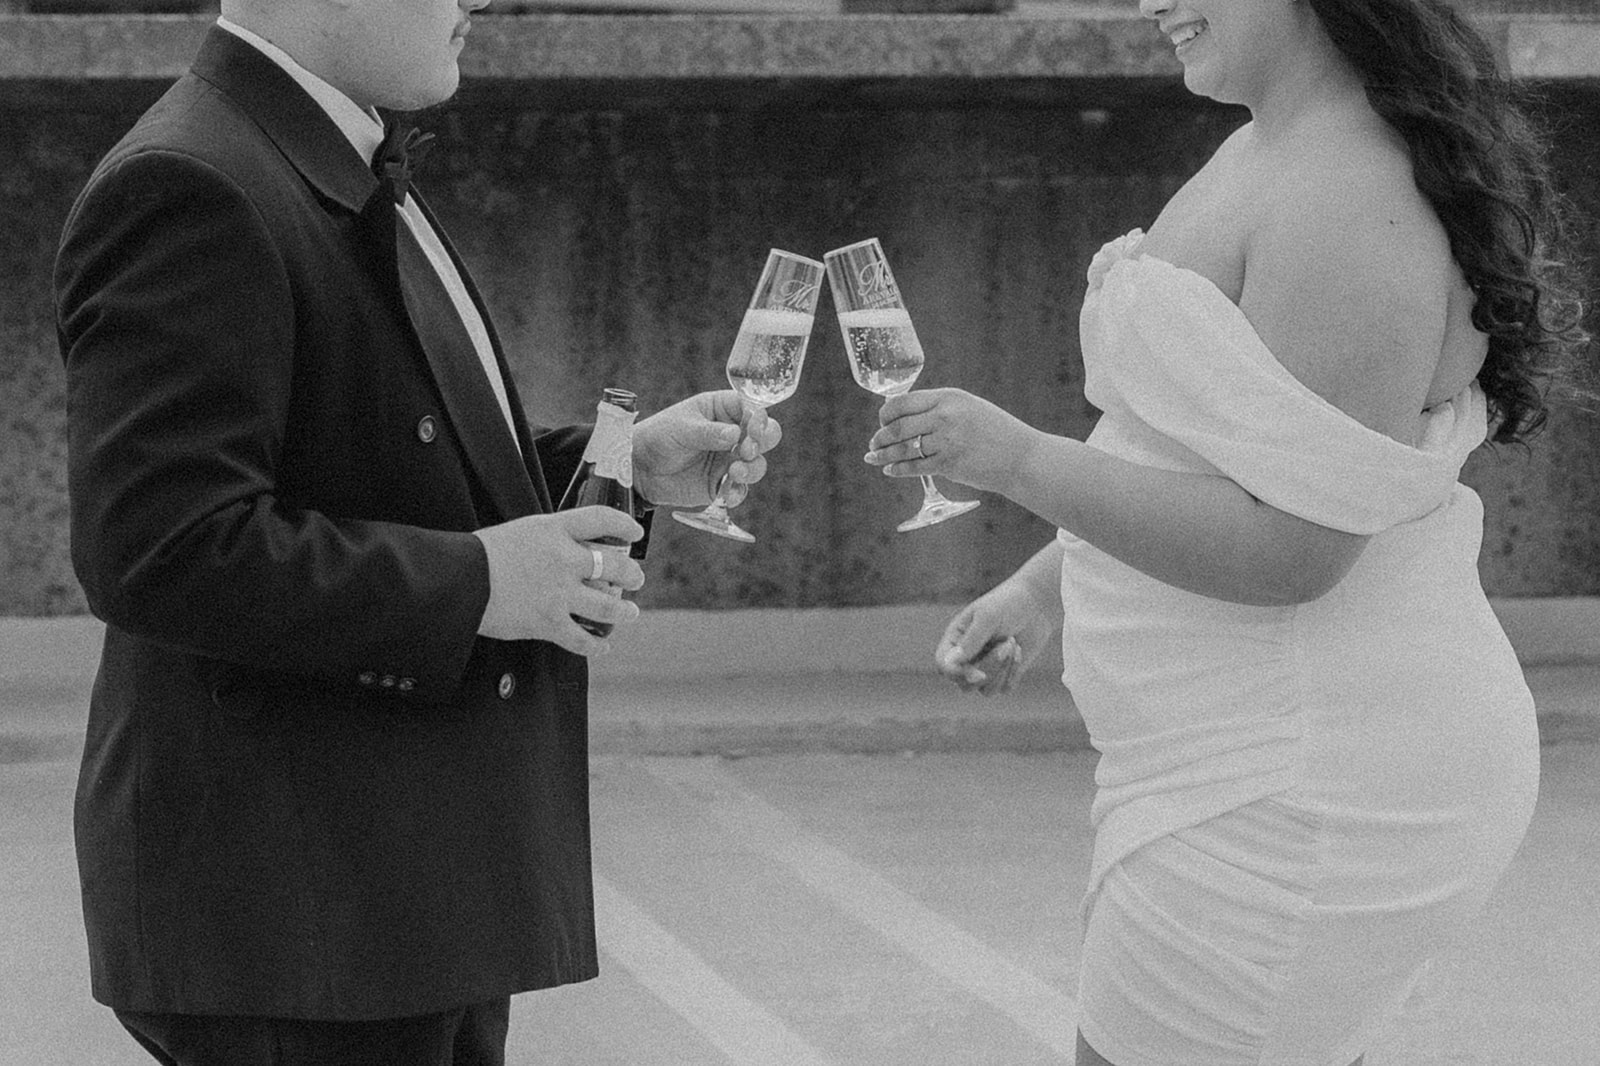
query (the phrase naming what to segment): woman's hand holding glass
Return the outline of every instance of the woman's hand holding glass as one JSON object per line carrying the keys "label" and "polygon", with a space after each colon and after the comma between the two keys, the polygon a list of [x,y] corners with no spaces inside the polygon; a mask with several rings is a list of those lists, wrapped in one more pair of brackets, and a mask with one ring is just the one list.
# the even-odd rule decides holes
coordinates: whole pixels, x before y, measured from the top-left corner
{"label": "woman's hand holding glass", "polygon": [[960,389],[944,388],[921,390],[888,399],[880,412],[881,427],[870,439],[865,461],[894,477],[924,476],[936,473],[966,485],[1010,497],[1039,432],[995,404]]}
{"label": "woman's hand holding glass", "polygon": [[[873,237],[825,254],[828,277],[851,370],[859,386],[891,400],[909,391],[923,368],[924,353],[879,241]],[[979,501],[952,501],[941,495],[927,469],[919,471],[925,496],[918,514],[896,526],[900,533],[934,524],[979,507]],[[914,450],[907,458],[925,457],[922,437],[912,438],[909,445]]]}

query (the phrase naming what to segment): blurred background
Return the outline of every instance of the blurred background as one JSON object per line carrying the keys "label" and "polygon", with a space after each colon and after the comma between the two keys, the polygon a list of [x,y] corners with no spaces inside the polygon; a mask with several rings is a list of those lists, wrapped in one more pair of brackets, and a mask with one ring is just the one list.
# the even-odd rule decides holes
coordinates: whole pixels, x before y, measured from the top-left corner
{"label": "blurred background", "polygon": [[[1053,432],[1084,437],[1097,416],[1082,397],[1077,318],[1088,260],[1103,242],[1144,224],[1245,115],[1188,95],[1167,45],[1128,0],[766,0],[497,1],[471,30],[459,96],[419,119],[440,138],[419,181],[487,296],[531,419],[546,426],[589,419],[602,386],[634,388],[646,413],[722,381],[722,365],[769,247],[813,255],[872,235],[882,240],[928,354],[919,386],[960,385]],[[188,0],[8,0],[0,9],[0,433],[0,616],[72,616],[86,610],[67,558],[63,374],[54,334],[50,273],[61,222],[95,162],[188,63],[216,5]],[[746,548],[660,521],[642,605],[686,609],[861,607],[958,603],[994,584],[1052,535],[1041,521],[996,497],[968,516],[907,536],[892,531],[916,502],[916,483],[889,481],[860,462],[879,404],[849,377],[829,299],[824,297],[799,393],[774,409],[786,439],[738,519],[759,541]],[[1482,579],[1496,601],[1600,595],[1600,421],[1564,407],[1533,449],[1480,450],[1465,472],[1488,508]],[[1588,253],[1600,255],[1600,16],[1591,0],[1464,0],[1556,131],[1555,161],[1566,188],[1587,214]]]}

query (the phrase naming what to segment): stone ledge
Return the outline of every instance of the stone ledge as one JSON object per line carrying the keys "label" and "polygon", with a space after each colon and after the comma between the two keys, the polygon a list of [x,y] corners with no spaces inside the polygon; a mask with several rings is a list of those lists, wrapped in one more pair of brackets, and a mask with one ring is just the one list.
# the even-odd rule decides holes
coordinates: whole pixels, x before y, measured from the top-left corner
{"label": "stone ledge", "polygon": [[[726,80],[840,80],[1157,78],[1176,79],[1181,71],[1168,46],[1135,11],[1073,5],[1062,15],[525,15],[483,16],[476,20],[462,62],[464,79],[520,82]],[[0,81],[171,80],[184,72],[212,15],[36,16],[0,15]],[[1600,80],[1600,12],[1572,13],[1480,13],[1474,17],[1501,49],[1513,76],[1557,80]]]}
{"label": "stone ledge", "polygon": [[[595,662],[590,697],[590,745],[596,754],[671,755],[835,752],[1052,751],[1085,749],[1089,742],[1082,719],[1059,681],[1059,653],[1047,655],[1008,698],[985,700],[960,693],[934,673],[928,648],[953,608],[933,604],[896,607],[804,610],[650,611],[624,633],[614,653]],[[101,625],[90,617],[48,619],[0,618],[0,764],[74,759],[81,750],[90,688],[98,659]],[[1547,744],[1600,741],[1600,598],[1497,600],[1494,605],[1523,661],[1536,704],[1541,740]]]}
{"label": "stone ledge", "polygon": [[1507,60],[1510,67],[1519,77],[1534,79],[1600,79],[1600,14],[1587,21],[1534,18],[1508,24]]}
{"label": "stone ledge", "polygon": [[[596,680],[689,681],[712,678],[818,675],[899,675],[931,672],[933,645],[956,605],[913,604],[856,608],[697,610],[651,609],[617,635],[614,651],[593,661],[591,671]],[[45,689],[85,684],[98,661],[103,625],[91,616],[53,618],[0,618],[0,684]],[[1600,665],[1600,597],[1552,597],[1548,598],[1497,598],[1491,602],[1524,666]],[[1051,649],[1032,670],[1045,677],[1060,675],[1060,649]]]}

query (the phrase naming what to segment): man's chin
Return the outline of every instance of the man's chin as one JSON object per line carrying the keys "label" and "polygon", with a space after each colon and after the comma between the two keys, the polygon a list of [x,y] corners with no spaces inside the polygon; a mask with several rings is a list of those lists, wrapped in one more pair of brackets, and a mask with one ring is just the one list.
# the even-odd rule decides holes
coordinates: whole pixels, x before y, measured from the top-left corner
{"label": "man's chin", "polygon": [[459,87],[459,73],[453,70],[451,75],[437,84],[406,86],[394,92],[391,99],[380,103],[380,107],[390,111],[415,112],[443,104],[455,95]]}

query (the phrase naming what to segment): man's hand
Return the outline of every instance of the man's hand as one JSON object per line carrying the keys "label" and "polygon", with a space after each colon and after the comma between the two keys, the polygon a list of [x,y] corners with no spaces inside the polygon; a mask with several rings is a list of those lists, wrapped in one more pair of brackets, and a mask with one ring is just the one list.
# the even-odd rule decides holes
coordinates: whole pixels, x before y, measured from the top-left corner
{"label": "man's hand", "polygon": [[621,625],[638,617],[638,606],[606,591],[606,586],[635,591],[645,582],[642,568],[622,551],[601,548],[603,572],[592,581],[595,559],[588,541],[610,536],[632,543],[643,535],[642,527],[629,516],[609,507],[591,506],[553,514],[531,516],[476,531],[489,557],[490,599],[478,632],[484,636],[505,640],[545,639],[579,655],[592,656],[608,649],[605,640],[593,636],[572,621],[574,616]]}
{"label": "man's hand", "polygon": [[743,403],[735,393],[726,390],[696,394],[637,423],[634,434],[634,472],[636,489],[653,505],[698,506],[709,502],[724,471],[729,474],[728,502],[734,506],[743,499],[748,485],[759,481],[767,471],[764,454],[779,443],[782,433],[780,425],[757,406]]}

